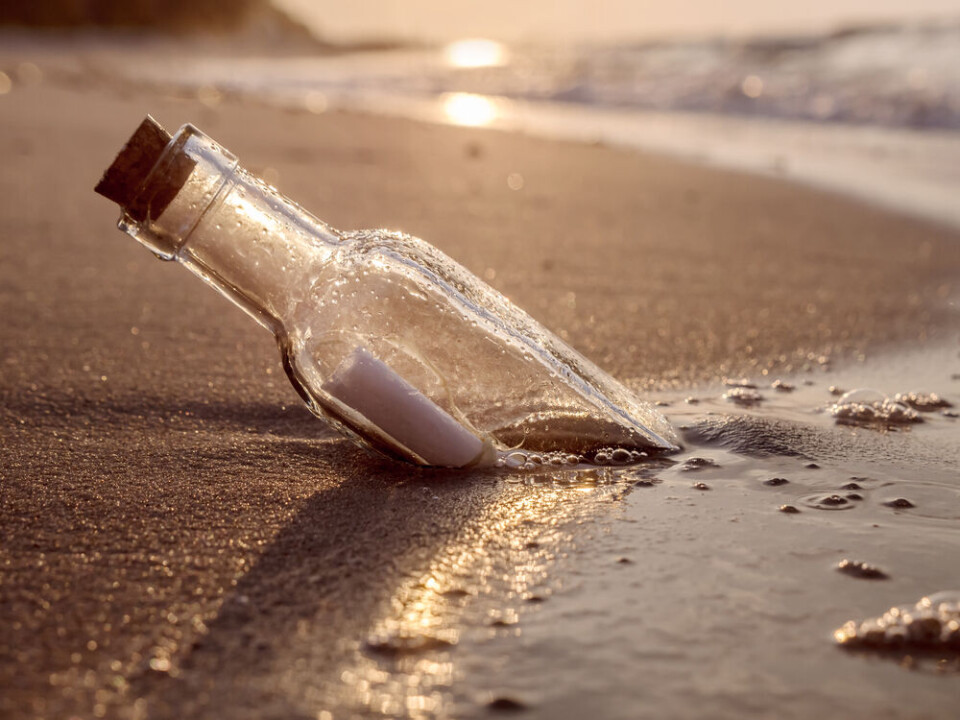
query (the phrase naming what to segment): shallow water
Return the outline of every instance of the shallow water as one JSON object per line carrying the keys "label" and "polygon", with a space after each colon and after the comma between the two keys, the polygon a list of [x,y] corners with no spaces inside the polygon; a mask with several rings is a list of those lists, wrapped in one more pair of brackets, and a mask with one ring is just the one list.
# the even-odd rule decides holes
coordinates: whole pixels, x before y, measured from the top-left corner
{"label": "shallow water", "polygon": [[424,98],[456,93],[591,107],[714,113],[904,127],[957,129],[960,125],[960,23],[954,22],[894,25],[815,35],[641,42],[518,44],[509,47],[491,41],[454,43],[450,46],[314,57],[177,59],[160,67],[137,64],[120,71],[142,77],[270,98],[298,98],[304,103],[307,93],[332,100],[389,94]]}
{"label": "shallow water", "polygon": [[391,609],[356,643],[336,685],[325,689],[361,716],[472,717],[524,710],[524,717],[579,718],[591,713],[606,718],[667,717],[894,717],[941,716],[956,705],[956,649],[935,647],[922,657],[894,645],[856,654],[839,648],[832,634],[846,622],[882,615],[885,610],[958,585],[955,559],[960,551],[960,483],[957,479],[959,421],[939,412],[923,413],[924,422],[894,429],[839,425],[828,410],[836,400],[829,386],[866,384],[891,394],[913,388],[936,391],[949,400],[960,392],[960,382],[943,371],[960,365],[953,349],[790,379],[794,392],[771,389],[772,377],[752,379],[762,400],[745,409],[723,399],[724,387],[694,393],[697,403],[683,403],[684,394],[659,398],[683,432],[688,447],[681,455],[627,468],[508,470],[501,480],[524,491],[511,496],[511,509],[441,550],[426,573],[396,588]]}
{"label": "shallow water", "polygon": [[[460,66],[449,59],[449,48],[409,49],[324,56],[251,56],[240,46],[228,54],[202,49],[188,53],[146,45],[133,54],[128,47],[50,45],[38,63],[50,74],[89,83],[91,76],[139,88],[146,86],[193,95],[213,110],[229,95],[312,114],[341,109],[455,125],[484,126],[543,137],[613,145],[679,157],[687,161],[791,179],[953,225],[960,226],[960,171],[960,60],[960,24],[947,22],[927,25],[899,25],[802,37],[540,46],[501,48],[504,57],[487,67]],[[513,171],[504,180],[513,191],[524,190],[523,174]],[[16,37],[8,44],[17,52]]]}

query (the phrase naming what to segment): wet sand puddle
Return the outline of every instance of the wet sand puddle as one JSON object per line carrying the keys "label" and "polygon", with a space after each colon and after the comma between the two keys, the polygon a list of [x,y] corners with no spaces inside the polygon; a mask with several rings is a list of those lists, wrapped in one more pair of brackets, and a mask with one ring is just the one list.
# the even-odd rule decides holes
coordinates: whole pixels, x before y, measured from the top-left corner
{"label": "wet sand puddle", "polygon": [[[956,598],[934,595],[960,586],[955,560],[960,550],[960,487],[956,475],[960,425],[944,402],[903,401],[860,393],[839,401],[836,384],[870,376],[861,366],[842,373],[783,381],[732,382],[729,386],[661,400],[666,413],[684,430],[685,453],[628,467],[506,469],[495,475],[505,499],[435,556],[423,574],[397,586],[389,606],[364,639],[354,644],[332,691],[359,715],[430,717],[479,717],[517,711],[535,717],[699,717],[707,706],[715,716],[846,716],[873,712],[892,717],[943,711],[954,703],[958,670]],[[913,616],[883,611],[933,596],[936,609]],[[959,384],[948,377],[930,386],[949,402]],[[933,615],[944,640],[932,636]]]}
{"label": "wet sand puddle", "polygon": [[[424,570],[398,585],[364,637],[356,638],[340,650],[347,659],[333,678],[320,678],[294,670],[282,652],[275,661],[287,695],[299,698],[298,706],[311,715],[327,707],[349,708],[353,716],[416,717],[465,717],[528,709],[525,701],[491,685],[472,683],[482,672],[510,672],[510,649],[522,640],[522,618],[546,604],[563,585],[549,571],[575,547],[580,526],[623,499],[634,482],[643,482],[665,463],[651,462],[631,468],[559,468],[504,472],[491,469],[484,482],[499,484],[498,496],[464,527],[460,535],[437,550],[424,564]],[[430,481],[423,481],[421,490],[427,503],[434,494]]]}

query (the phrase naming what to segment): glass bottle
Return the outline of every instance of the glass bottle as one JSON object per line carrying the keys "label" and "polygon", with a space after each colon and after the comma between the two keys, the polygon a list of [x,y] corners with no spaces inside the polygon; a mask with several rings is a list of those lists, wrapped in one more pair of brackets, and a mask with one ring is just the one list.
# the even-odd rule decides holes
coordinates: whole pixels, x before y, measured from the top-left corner
{"label": "glass bottle", "polygon": [[164,260],[176,260],[226,296],[276,335],[287,375],[311,411],[364,446],[419,465],[457,467],[482,465],[533,466],[540,464],[623,464],[678,449],[675,431],[660,414],[456,262],[419,238],[382,230],[343,232],[333,229],[237,165],[237,158],[191,125],[184,125],[172,138],[148,116],[97,185],[97,191],[121,205],[119,227]]}

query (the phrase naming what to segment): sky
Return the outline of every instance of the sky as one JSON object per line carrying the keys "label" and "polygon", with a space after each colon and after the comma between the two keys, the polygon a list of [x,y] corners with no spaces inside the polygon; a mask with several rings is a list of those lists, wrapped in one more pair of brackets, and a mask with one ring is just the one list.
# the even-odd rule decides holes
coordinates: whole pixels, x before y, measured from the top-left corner
{"label": "sky", "polygon": [[896,19],[960,18],[960,0],[722,0],[514,0],[353,0],[272,0],[322,35],[337,40],[397,38],[442,41],[465,37],[488,37],[500,40],[538,40],[561,41],[645,39],[655,37],[756,34],[831,29],[838,25]]}

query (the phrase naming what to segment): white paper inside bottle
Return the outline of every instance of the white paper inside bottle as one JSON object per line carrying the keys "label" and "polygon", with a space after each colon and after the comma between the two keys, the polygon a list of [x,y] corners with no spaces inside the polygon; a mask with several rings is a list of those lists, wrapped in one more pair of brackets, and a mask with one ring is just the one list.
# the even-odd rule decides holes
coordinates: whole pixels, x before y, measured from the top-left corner
{"label": "white paper inside bottle", "polygon": [[400,444],[418,455],[431,465],[449,467],[461,467],[477,462],[484,450],[484,444],[480,438],[394,371],[387,364],[376,358],[363,347],[357,347],[338,367],[322,387],[324,391],[360,414]]}

